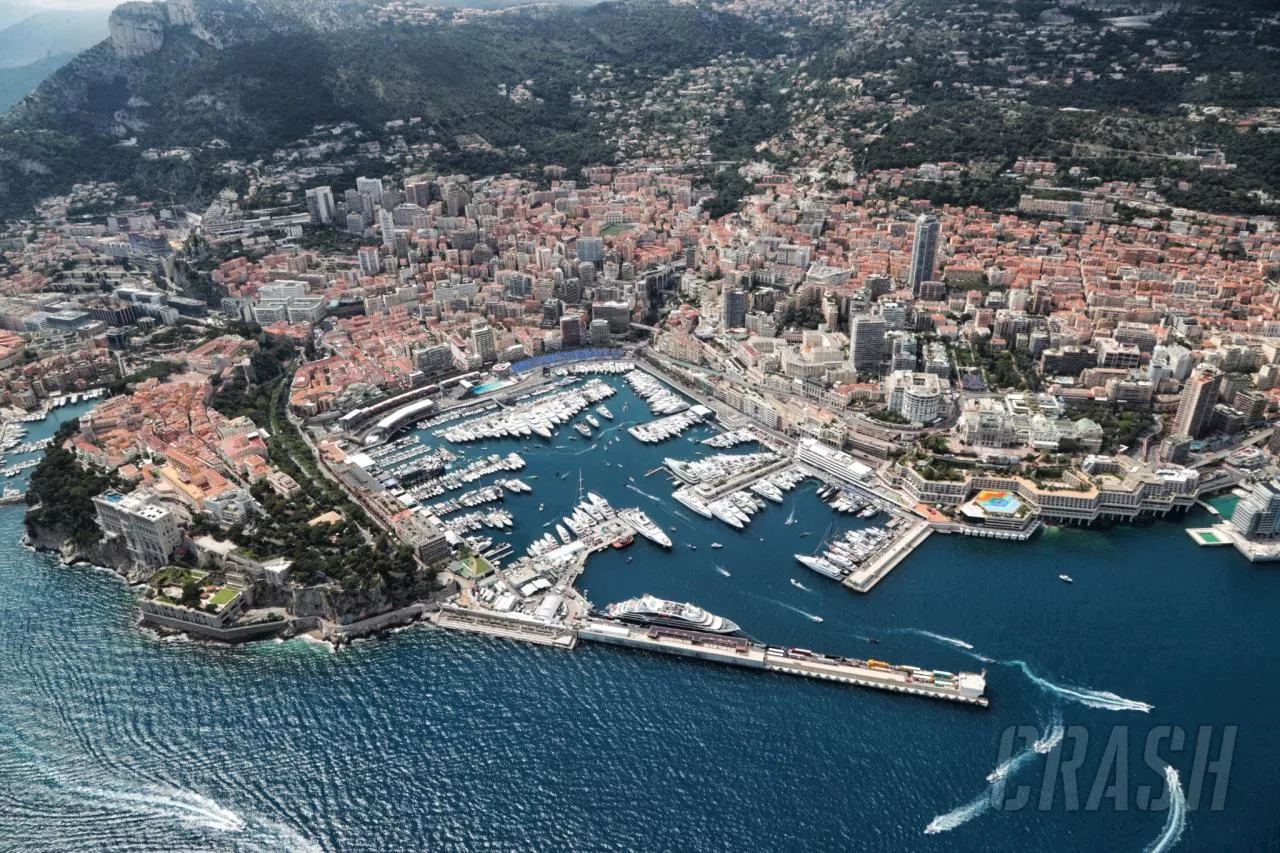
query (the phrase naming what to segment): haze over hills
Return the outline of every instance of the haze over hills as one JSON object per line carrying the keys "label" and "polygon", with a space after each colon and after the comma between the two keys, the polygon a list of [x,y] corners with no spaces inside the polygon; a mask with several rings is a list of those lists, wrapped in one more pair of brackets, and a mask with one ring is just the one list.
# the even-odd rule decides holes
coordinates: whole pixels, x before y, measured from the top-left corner
{"label": "haze over hills", "polygon": [[101,41],[108,36],[108,13],[104,10],[81,11],[45,11],[36,13],[0,30],[0,68],[9,68],[27,65],[55,54],[76,53]]}
{"label": "haze over hills", "polygon": [[[109,12],[106,8],[88,9],[51,9],[39,10],[35,7],[7,8],[0,19],[0,116],[55,71],[67,63],[79,52],[103,40],[108,34],[107,20]],[[10,16],[28,11],[32,13],[16,21]]]}
{"label": "haze over hills", "polygon": [[75,52],[53,54],[25,65],[14,67],[0,67],[0,115],[5,112],[38,86],[42,81],[75,57]]}
{"label": "haze over hills", "polygon": [[[999,205],[1016,201],[1012,184],[997,177],[1022,155],[1081,165],[1102,181],[1149,174],[1152,163],[1133,161],[1132,152],[1151,150],[1160,172],[1196,180],[1173,190],[1215,209],[1249,211],[1269,202],[1258,191],[1280,194],[1280,133],[1234,132],[1213,113],[1188,114],[1188,103],[1248,111],[1264,109],[1280,81],[1280,61],[1272,50],[1277,26],[1240,3],[1190,4],[1143,17],[1133,29],[1112,26],[1110,16],[1144,11],[1141,5],[1062,9],[1049,2],[955,4],[944,0],[868,0],[855,6],[818,0],[780,6],[762,2],[725,6],[640,0],[569,6],[545,4],[502,10],[363,0],[170,0],[126,3],[110,15],[110,38],[81,53],[0,121],[0,213],[27,211],[36,199],[86,179],[118,181],[125,192],[200,203],[227,184],[226,160],[252,161],[303,143],[319,125],[354,122],[366,141],[413,146],[433,169],[491,173],[675,156],[694,164],[810,161],[833,174],[951,160],[969,165],[973,179],[928,189],[936,199]],[[1204,147],[1220,148],[1239,169],[1201,173],[1172,156]],[[376,170],[386,164],[371,148],[363,154]],[[393,132],[385,123],[412,120]]]}

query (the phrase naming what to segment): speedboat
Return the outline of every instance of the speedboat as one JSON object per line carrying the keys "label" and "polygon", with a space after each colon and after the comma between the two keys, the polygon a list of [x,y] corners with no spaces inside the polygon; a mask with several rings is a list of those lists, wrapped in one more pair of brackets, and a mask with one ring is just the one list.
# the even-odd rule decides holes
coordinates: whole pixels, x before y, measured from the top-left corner
{"label": "speedboat", "polygon": [[716,542],[712,542],[714,543],[711,543],[710,547],[714,549],[718,549],[723,547],[721,543]]}
{"label": "speedboat", "polygon": [[1061,574],[1057,577],[1062,581],[1069,584],[1073,583],[1073,579],[1069,575]]}

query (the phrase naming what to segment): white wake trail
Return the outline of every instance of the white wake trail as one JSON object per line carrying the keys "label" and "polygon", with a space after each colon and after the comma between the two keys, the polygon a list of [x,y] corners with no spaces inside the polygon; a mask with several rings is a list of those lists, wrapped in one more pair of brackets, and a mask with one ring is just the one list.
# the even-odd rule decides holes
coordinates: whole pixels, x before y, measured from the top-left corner
{"label": "white wake trail", "polygon": [[1064,734],[1061,713],[1056,707],[1051,720],[1044,732],[1033,745],[1024,748],[999,764],[986,778],[989,787],[968,802],[948,812],[934,818],[924,829],[924,834],[936,834],[953,830],[988,811],[993,803],[1003,795],[1003,787],[1009,778],[1040,755],[1048,753],[1061,742]]}
{"label": "white wake trail", "polygon": [[646,497],[655,502],[661,502],[661,498],[655,496],[640,489],[633,484],[629,483],[625,486],[631,490]]}
{"label": "white wake trail", "polygon": [[966,641],[921,629],[906,629],[910,632],[967,650],[972,651],[975,647]]}
{"label": "white wake trail", "polygon": [[984,792],[968,803],[942,815],[935,817],[924,830],[924,834],[930,835],[950,831],[966,823],[984,813],[990,808],[990,798],[988,793]]}
{"label": "white wake trail", "polygon": [[1125,698],[1111,692],[1094,690],[1087,688],[1060,685],[1043,678],[1035,673],[1026,662],[1018,660],[1008,662],[1013,665],[1018,666],[1029,679],[1043,690],[1073,702],[1097,709],[1116,711],[1138,711],[1146,713],[1150,712],[1154,706],[1148,703]]}
{"label": "white wake trail", "polygon": [[209,798],[193,792],[151,786],[144,792],[116,791],[98,788],[84,788],[78,792],[90,799],[122,806],[138,814],[173,819],[186,824],[227,832],[242,832],[247,826],[245,819],[233,810],[226,808]]}
{"label": "white wake trail", "polygon": [[1187,824],[1186,798],[1180,782],[1179,774],[1172,766],[1166,765],[1164,773],[1170,795],[1169,808],[1165,824],[1161,832],[1153,842],[1145,848],[1145,853],[1164,853],[1174,847],[1182,837]]}

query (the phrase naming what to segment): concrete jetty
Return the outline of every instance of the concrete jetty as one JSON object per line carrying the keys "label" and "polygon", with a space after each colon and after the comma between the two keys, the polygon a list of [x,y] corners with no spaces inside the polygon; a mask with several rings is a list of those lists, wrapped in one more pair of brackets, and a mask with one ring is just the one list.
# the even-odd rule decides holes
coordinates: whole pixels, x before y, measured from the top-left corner
{"label": "concrete jetty", "polygon": [[859,593],[867,593],[877,585],[894,568],[913,552],[933,532],[928,523],[918,519],[913,525],[896,537],[889,547],[877,553],[863,565],[854,570],[842,581],[843,585]]}
{"label": "concrete jetty", "polygon": [[573,629],[554,623],[537,622],[511,615],[473,608],[467,608],[446,604],[429,616],[429,620],[437,626],[477,634],[482,634],[572,650],[576,645],[576,633]]}
{"label": "concrete jetty", "polygon": [[792,648],[769,647],[743,638],[669,628],[634,626],[610,620],[590,619],[576,626],[579,639],[714,662],[929,698],[987,707],[990,702],[985,695],[985,676],[975,673],[937,673],[910,666],[895,666],[882,661],[846,658]]}

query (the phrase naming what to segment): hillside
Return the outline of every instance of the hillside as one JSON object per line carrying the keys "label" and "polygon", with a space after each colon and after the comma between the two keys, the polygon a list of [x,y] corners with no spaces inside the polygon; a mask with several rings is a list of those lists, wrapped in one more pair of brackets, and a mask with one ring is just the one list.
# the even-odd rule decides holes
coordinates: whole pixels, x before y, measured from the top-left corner
{"label": "hillside", "polygon": [[22,66],[0,68],[0,115],[2,115],[29,93],[36,89],[41,82],[74,58],[75,53],[58,53]]}
{"label": "hillside", "polygon": [[108,34],[108,13],[104,10],[85,11],[49,11],[36,13],[0,30],[0,69],[27,66],[56,54],[77,53],[103,40]]}
{"label": "hillside", "polygon": [[[163,4],[128,3],[111,14],[111,38],[86,51],[52,77],[0,122],[0,210],[23,209],[36,198],[83,178],[119,179],[145,190],[160,186],[180,197],[200,191],[205,158],[162,169],[139,158],[147,147],[219,147],[210,164],[231,157],[253,158],[306,134],[318,123],[348,121],[371,128],[389,120],[419,116],[447,143],[460,134],[479,134],[491,147],[522,145],[532,161],[589,162],[607,158],[598,133],[569,102],[583,72],[596,63],[610,63],[636,74],[659,74],[731,50],[762,56],[780,49],[780,39],[739,18],[688,7],[653,3],[566,8],[534,7],[451,22],[449,9],[429,27],[378,23],[363,3],[334,0],[264,0],[250,7],[217,0],[172,0]],[[517,103],[500,89],[531,80],[532,98]]]}

